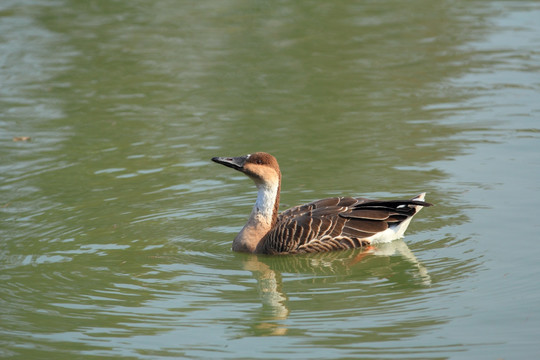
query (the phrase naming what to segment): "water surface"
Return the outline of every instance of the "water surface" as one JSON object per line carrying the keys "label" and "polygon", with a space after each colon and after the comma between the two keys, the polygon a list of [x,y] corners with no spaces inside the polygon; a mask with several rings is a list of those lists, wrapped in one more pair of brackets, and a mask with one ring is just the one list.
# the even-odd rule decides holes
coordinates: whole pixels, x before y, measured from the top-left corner
{"label": "water surface", "polygon": [[[2,1],[0,13],[0,356],[13,359],[112,358],[141,359],[178,358],[286,358],[529,359],[539,356],[540,306],[538,224],[540,149],[540,5],[536,2],[471,1],[460,3],[422,1],[349,3],[205,1]],[[436,206],[422,211],[410,226],[406,238],[367,252],[362,250],[293,257],[270,257],[231,253],[231,241],[248,216],[256,194],[253,186],[243,175],[208,161],[213,156],[238,155],[264,150],[278,157],[283,175],[282,209],[323,197],[345,195],[387,198],[410,197],[424,190]],[[24,135],[32,140],[13,141]]]}

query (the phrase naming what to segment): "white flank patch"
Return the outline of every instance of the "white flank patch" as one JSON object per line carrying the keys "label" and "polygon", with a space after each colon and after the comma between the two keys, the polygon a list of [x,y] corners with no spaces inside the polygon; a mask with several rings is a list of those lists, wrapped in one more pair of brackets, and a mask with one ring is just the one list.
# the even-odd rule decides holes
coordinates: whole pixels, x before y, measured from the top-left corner
{"label": "white flank patch", "polygon": [[[404,230],[402,231],[397,231],[395,230],[400,230],[401,226],[396,229],[397,228],[389,228],[381,232],[375,234],[370,237],[366,238],[366,240],[370,240],[369,241],[374,244],[377,243],[387,243],[397,239],[403,236]],[[398,235],[401,234],[401,236]]]}

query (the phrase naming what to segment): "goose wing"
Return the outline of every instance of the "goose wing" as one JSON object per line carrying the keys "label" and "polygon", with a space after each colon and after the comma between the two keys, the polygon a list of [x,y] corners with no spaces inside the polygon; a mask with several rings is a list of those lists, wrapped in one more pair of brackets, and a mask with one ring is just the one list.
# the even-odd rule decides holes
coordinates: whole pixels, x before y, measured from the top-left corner
{"label": "goose wing", "polygon": [[283,253],[300,253],[317,252],[351,248],[364,246],[370,242],[366,239],[393,226],[397,225],[414,215],[419,207],[432,205],[422,201],[410,200],[379,201],[362,198],[339,197],[325,199],[292,208],[280,214],[275,225],[265,237],[265,252],[270,254]]}

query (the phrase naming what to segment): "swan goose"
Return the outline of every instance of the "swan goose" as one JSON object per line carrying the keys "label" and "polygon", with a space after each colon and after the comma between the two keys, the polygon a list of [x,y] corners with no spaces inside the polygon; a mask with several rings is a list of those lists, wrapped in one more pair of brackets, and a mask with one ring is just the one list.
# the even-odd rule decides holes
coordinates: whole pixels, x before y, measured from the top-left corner
{"label": "swan goose", "polygon": [[244,156],[232,157],[213,157],[212,161],[242,172],[254,181],[258,191],[257,199],[247,223],[234,239],[232,247],[233,251],[268,254],[285,254],[308,253],[347,249],[361,247],[378,242],[388,242],[402,237],[412,218],[421,208],[432,205],[424,201],[425,192],[409,200],[371,200],[363,198],[341,197],[327,198],[291,208],[278,215],[281,183],[281,173],[276,158],[268,153],[258,152]]}

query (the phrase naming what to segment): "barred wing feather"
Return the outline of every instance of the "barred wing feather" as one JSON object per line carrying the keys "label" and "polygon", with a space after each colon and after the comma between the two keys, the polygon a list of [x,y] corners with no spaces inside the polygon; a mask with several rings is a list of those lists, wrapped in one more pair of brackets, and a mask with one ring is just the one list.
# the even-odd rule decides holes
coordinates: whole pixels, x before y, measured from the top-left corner
{"label": "barred wing feather", "polygon": [[283,253],[305,253],[326,251],[359,247],[369,244],[368,238],[393,226],[397,226],[401,223],[414,215],[417,211],[417,206],[427,206],[432,205],[421,201],[414,200],[392,201],[377,201],[361,198],[339,197],[324,199],[292,208],[285,211],[278,216],[276,224],[265,236],[265,252],[270,254]]}

